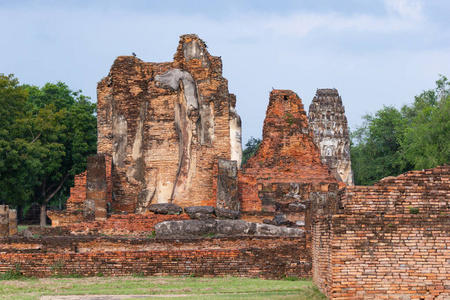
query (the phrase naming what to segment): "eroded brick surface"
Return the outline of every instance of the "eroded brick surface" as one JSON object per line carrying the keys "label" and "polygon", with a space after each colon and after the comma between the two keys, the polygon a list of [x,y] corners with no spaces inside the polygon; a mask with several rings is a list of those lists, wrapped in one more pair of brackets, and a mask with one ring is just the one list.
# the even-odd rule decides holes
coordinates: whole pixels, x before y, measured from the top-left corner
{"label": "eroded brick surface", "polygon": [[94,220],[106,220],[107,216],[107,201],[108,203],[107,194],[106,167],[105,156],[101,155],[95,156],[88,157],[88,163],[86,185],[86,201],[91,201],[94,205],[93,216],[94,214]]}
{"label": "eroded brick surface", "polygon": [[8,236],[9,234],[9,224],[10,226],[9,219],[9,207],[6,205],[0,205],[0,237]]}
{"label": "eroded brick surface", "polygon": [[322,204],[321,210],[314,214],[312,230],[313,240],[313,273],[316,284],[332,299],[434,299],[447,299],[450,295],[450,254],[448,250],[450,246],[450,165],[419,171],[412,171],[396,177],[385,178],[373,186],[357,186],[347,187],[339,192],[339,199],[330,199],[327,204]]}
{"label": "eroded brick surface", "polygon": [[67,211],[82,211],[83,205],[83,203],[86,199],[86,171],[76,176],[75,175],[74,186],[75,187],[70,188],[70,196],[66,204]]}
{"label": "eroded brick surface", "polygon": [[214,167],[214,174],[213,189],[218,189],[214,191],[217,195],[216,207],[221,208],[239,211],[240,206],[238,194],[238,166],[236,161],[220,159],[218,159]]}
{"label": "eroded brick surface", "polygon": [[17,215],[17,211],[16,209],[12,209],[7,205],[0,205],[0,237],[5,237],[16,234],[18,231]]}
{"label": "eroded brick surface", "polygon": [[17,215],[17,211],[16,209],[12,209],[10,208],[8,213],[9,215],[9,235],[13,235],[17,233],[18,231],[18,224]]}
{"label": "eroded brick surface", "polygon": [[[88,158],[88,170],[79,175],[75,176],[75,185],[70,190],[70,196],[67,202],[65,211],[47,211],[47,216],[52,220],[52,226],[59,226],[75,224],[85,221],[92,221],[96,219],[96,207],[97,207],[98,220],[105,220],[107,216],[107,211],[108,205],[111,205],[112,199],[112,189],[113,183],[111,179],[112,173],[112,157],[107,155],[96,155]],[[89,184],[87,179],[89,169],[91,170]],[[96,206],[94,201],[98,202]]]}
{"label": "eroded brick surface", "polygon": [[263,140],[256,154],[243,166],[239,176],[239,186],[241,206],[241,210],[245,212],[270,211],[274,213],[285,213],[290,220],[297,221],[304,221],[309,202],[309,194],[314,191],[337,189],[337,181],[332,175],[326,165],[321,163],[319,151],[313,141],[312,135],[309,130],[307,117],[301,99],[294,92],[286,90],[273,90],[270,95],[269,103],[263,129]]}
{"label": "eroded brick surface", "polygon": [[85,276],[94,276],[100,273],[104,275],[115,276],[138,274],[161,276],[185,276],[189,275],[204,276],[239,276],[277,279],[289,276],[302,277],[311,276],[310,257],[306,255],[304,238],[250,237],[211,238],[166,240],[149,238],[139,239],[86,237],[82,238],[53,237],[43,239],[29,238],[3,239],[0,245],[0,274],[12,270],[19,268],[22,273],[27,276],[47,277],[59,274],[64,275],[79,274]]}
{"label": "eroded brick surface", "polygon": [[228,92],[227,80],[222,77],[222,63],[220,58],[210,55],[203,41],[195,35],[186,35],[181,37],[173,62],[165,63],[146,63],[133,56],[124,56],[118,57],[111,68],[110,74],[98,84],[98,153],[111,155],[113,159],[113,182],[114,196],[112,204],[114,210],[143,213],[150,203],[162,203],[171,202],[183,207],[198,205],[214,205],[216,200],[213,194],[213,164],[217,158],[234,159],[231,141],[230,122],[235,116],[235,97]]}
{"label": "eroded brick surface", "polygon": [[[105,221],[103,220],[87,222],[82,219],[76,222],[69,222],[62,218],[60,218],[67,222],[62,222],[58,225],[50,228],[32,228],[30,229],[33,233],[46,236],[51,235],[51,236],[64,234],[68,235],[126,235],[132,237],[151,235],[154,230],[154,225],[160,222],[167,221],[187,220],[191,218],[186,214],[176,215],[167,215],[148,213],[146,214],[136,214],[112,215]],[[68,218],[76,221],[80,214],[82,218],[82,212],[78,214],[69,214]]]}
{"label": "eroded brick surface", "polygon": [[[151,203],[173,203],[183,207],[201,205],[216,205],[217,197],[213,167],[218,159],[235,160],[239,169],[242,152],[240,118],[235,109],[236,97],[228,92],[228,82],[222,75],[222,62],[220,58],[210,55],[204,42],[195,35],[183,35],[180,40],[173,62],[161,63],[147,63],[133,56],[121,56],[116,59],[108,75],[99,82],[97,91],[98,155],[106,157],[107,200],[113,212],[145,213]],[[71,196],[67,204],[67,212],[85,211],[84,220],[93,219],[94,211],[89,215],[89,209],[95,210],[96,214],[100,214],[98,209],[100,202],[95,205],[95,200],[86,198],[86,172],[75,177],[75,187],[71,189]],[[69,223],[67,213],[50,213],[56,225]],[[227,203],[238,208],[236,187],[232,189],[233,199]],[[102,215],[94,218],[106,218],[102,207]],[[74,215],[69,219],[77,220]]]}
{"label": "eroded brick surface", "polygon": [[351,168],[350,151],[350,142],[348,126],[344,108],[341,97],[336,89],[318,89],[309,108],[308,118],[310,130],[312,131],[314,143],[319,147],[321,156],[321,161],[328,165],[336,179],[349,185],[353,185],[353,173]]}

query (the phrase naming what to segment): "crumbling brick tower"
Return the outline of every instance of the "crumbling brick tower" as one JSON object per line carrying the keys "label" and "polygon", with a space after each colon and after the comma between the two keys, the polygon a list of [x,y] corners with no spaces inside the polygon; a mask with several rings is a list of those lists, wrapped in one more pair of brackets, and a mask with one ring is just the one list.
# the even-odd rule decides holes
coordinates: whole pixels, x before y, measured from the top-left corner
{"label": "crumbling brick tower", "polygon": [[293,221],[302,221],[309,207],[310,199],[310,193],[316,191],[336,191],[338,186],[336,181],[325,164],[321,163],[319,150],[313,141],[312,134],[309,130],[307,117],[301,99],[294,92],[287,90],[272,90],[263,127],[263,140],[255,155],[243,166],[240,174],[239,181],[241,208],[242,212],[262,211],[286,214],[287,218]]}
{"label": "crumbling brick tower", "polygon": [[98,85],[98,153],[112,157],[113,165],[112,175],[113,187],[112,207],[116,210],[131,212],[144,212],[149,204],[171,202],[181,206],[204,205],[215,205],[213,190],[213,166],[218,158],[236,160],[240,163],[242,153],[241,142],[240,119],[235,110],[236,97],[228,92],[228,82],[222,75],[222,62],[219,57],[211,56],[206,48],[206,44],[197,35],[182,35],[173,62],[161,63],[147,63],[133,56],[119,56],[112,66],[109,75],[101,80]]}
{"label": "crumbling brick tower", "polygon": [[350,151],[350,141],[347,120],[341,97],[336,89],[318,89],[309,108],[309,113],[308,117],[310,129],[313,133],[314,143],[319,147],[321,155],[321,161],[328,165],[336,179],[349,185],[353,185],[353,173],[351,168]]}

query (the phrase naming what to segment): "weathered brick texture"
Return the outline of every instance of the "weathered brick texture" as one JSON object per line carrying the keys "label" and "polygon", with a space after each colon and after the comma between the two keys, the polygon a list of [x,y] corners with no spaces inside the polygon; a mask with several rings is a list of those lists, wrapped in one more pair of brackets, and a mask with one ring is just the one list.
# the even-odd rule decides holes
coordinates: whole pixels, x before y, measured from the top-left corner
{"label": "weathered brick texture", "polygon": [[77,224],[85,221],[85,217],[81,208],[80,210],[72,211],[47,211],[47,216],[51,219],[52,225],[52,226],[56,227],[57,226],[64,226],[73,224]]}
{"label": "weathered brick texture", "polygon": [[235,97],[229,93],[227,80],[222,77],[222,63],[220,58],[210,55],[204,42],[195,35],[183,35],[180,41],[172,63],[146,63],[133,56],[124,56],[118,57],[111,68],[109,75],[98,84],[98,153],[111,155],[113,159],[113,173],[112,177],[114,194],[112,204],[113,210],[143,213],[150,203],[159,203],[172,202],[183,207],[199,205],[215,205],[215,197],[213,190],[213,165],[217,158],[233,159],[230,126],[231,120],[237,116],[234,109]]}
{"label": "weathered brick texture", "polygon": [[0,237],[4,237],[16,234],[18,230],[17,217],[17,211],[16,209],[12,209],[7,205],[0,205]]}
{"label": "weathered brick texture", "polygon": [[[137,273],[156,275],[246,276],[268,278],[291,276],[305,277],[311,275],[311,260],[314,281],[330,299],[450,299],[450,165],[406,173],[397,177],[389,177],[370,187],[350,186],[351,173],[348,154],[348,132],[342,102],[336,90],[319,90],[310,110],[310,126],[300,98],[293,91],[275,90],[271,92],[263,132],[263,141],[257,152],[238,173],[240,141],[240,120],[235,110],[236,97],[228,92],[227,80],[222,77],[222,59],[209,55],[204,42],[195,35],[186,35],[181,38],[172,63],[146,63],[135,57],[123,56],[117,58],[108,75],[98,85],[98,157],[93,160],[106,160],[95,176],[84,173],[75,178],[76,186],[72,189],[66,212],[48,212],[55,227],[29,230],[48,237],[38,239],[2,238],[0,242],[0,274],[15,269],[18,264],[24,274],[43,277],[56,274],[107,275],[126,275]],[[156,223],[163,221],[189,219],[187,215],[159,215],[146,213],[149,203],[172,202],[183,207],[203,205],[240,209],[244,220],[258,222],[277,216],[305,225],[306,235],[302,238],[281,238],[241,237],[165,240],[149,239]],[[10,230],[9,214],[0,205],[0,235]],[[132,235],[135,239],[90,237],[85,235]],[[319,133],[318,144],[326,152],[321,154],[313,139],[313,131]],[[105,220],[105,203],[111,203],[111,216]]]}
{"label": "weathered brick texture", "polygon": [[[85,222],[83,218],[76,223],[72,222],[64,222],[68,219],[61,218],[62,222],[61,223],[50,228],[30,228],[31,231],[39,235],[61,235],[62,233],[66,234],[81,235],[115,235],[140,236],[144,236],[152,234],[155,225],[160,222],[167,221],[186,220],[190,219],[187,214],[175,215],[165,215],[149,213],[147,214],[138,214],[112,215],[106,220]],[[72,217],[74,221],[80,215],[69,214],[69,221]],[[82,212],[80,214],[82,217]]]}
{"label": "weathered brick texture", "polygon": [[18,231],[18,225],[17,214],[17,210],[15,209],[11,209],[10,207],[8,214],[9,212],[9,235],[13,235],[17,233]]}
{"label": "weathered brick texture", "polygon": [[329,169],[325,164],[321,163],[319,150],[313,141],[312,134],[309,129],[307,117],[301,99],[294,92],[287,90],[272,90],[264,122],[262,143],[254,156],[243,166],[239,176],[239,193],[241,204],[241,210],[244,212],[261,211],[285,214],[290,221],[305,221],[305,214],[308,209],[310,193],[314,191],[337,189],[337,181],[331,174]]}
{"label": "weathered brick texture", "polygon": [[6,205],[0,205],[0,237],[8,236],[9,234],[9,207]]}
{"label": "weathered brick texture", "polygon": [[[96,219],[101,220],[106,220],[107,214],[107,206],[111,204],[112,200],[112,157],[107,155],[88,156],[88,170],[79,175],[75,176],[75,185],[70,190],[70,196],[66,204],[66,211],[47,211],[47,216],[52,220],[52,226],[58,226],[74,224],[85,221],[91,221]],[[97,200],[97,206],[95,204]]]}
{"label": "weathered brick texture", "polygon": [[87,171],[75,176],[74,183],[74,187],[70,188],[70,196],[66,204],[66,208],[68,212],[77,211],[82,211],[83,205],[83,203],[86,199],[86,175]]}
{"label": "weathered brick texture", "polygon": [[[213,186],[214,179],[213,168],[218,159],[235,160],[239,169],[242,152],[241,143],[240,118],[235,109],[236,97],[228,92],[228,82],[222,75],[222,62],[220,58],[210,55],[206,48],[206,44],[196,35],[182,35],[173,62],[161,63],[146,63],[133,56],[120,56],[114,62],[108,75],[97,84],[98,158],[105,156],[106,162],[106,203],[111,203],[112,212],[145,213],[149,204],[171,202],[183,207],[203,205],[216,205],[217,186]],[[78,219],[79,213],[69,213],[84,210],[83,220],[106,218],[105,201],[94,200],[90,198],[104,198],[104,190],[90,191],[85,172],[75,177],[75,187],[71,189],[71,196],[67,203],[67,212],[59,213],[50,213],[55,224],[67,224]],[[233,196],[226,206],[238,207],[236,186],[230,192]]]}
{"label": "weathered brick texture", "polygon": [[93,212],[94,220],[106,220],[107,216],[107,201],[108,203],[107,194],[106,167],[105,156],[101,155],[97,156],[92,156],[88,157],[87,179],[86,182],[86,201],[90,201],[94,204],[94,208]]}
{"label": "weathered brick texture", "polygon": [[214,166],[213,173],[214,171],[213,192],[217,195],[216,202],[216,207],[239,211],[240,205],[238,194],[238,166],[236,161],[222,159],[218,159]]}
{"label": "weathered brick texture", "polygon": [[[86,199],[86,181],[87,171],[75,176],[74,187],[70,188],[70,196],[67,201],[66,206],[67,212],[74,212],[83,210],[83,204]],[[106,171],[106,184],[107,202],[111,202],[112,196],[112,185],[113,183],[111,179],[112,167],[112,156],[104,156]],[[103,156],[101,155],[97,157]]]}
{"label": "weathered brick texture", "polygon": [[341,97],[336,89],[318,89],[309,108],[308,118],[310,130],[313,132],[313,139],[315,144],[319,147],[321,156],[321,161],[328,165],[336,179],[349,185],[353,185],[353,173],[351,168],[350,151],[350,142],[348,126],[344,108]]}
{"label": "weathered brick texture", "polygon": [[310,256],[305,255],[305,238],[268,238],[264,237],[210,238],[179,240],[104,238],[91,238],[50,237],[43,239],[11,239],[3,239],[0,245],[0,274],[19,268],[22,273],[27,276],[47,277],[57,274],[69,275],[78,274],[85,276],[94,276],[100,273],[104,275],[113,276],[130,275],[140,273],[145,275],[174,276],[185,276],[189,275],[206,276],[232,276],[255,277],[275,279],[283,278],[287,276],[304,277],[311,276]]}
{"label": "weathered brick texture", "polygon": [[373,186],[367,187],[358,186],[348,187],[340,191],[339,199],[331,199],[327,205],[322,205],[322,211],[314,213],[312,230],[313,240],[313,267],[314,280],[330,299],[450,299],[450,209],[450,166],[446,165],[432,169],[409,172],[399,176],[386,178]]}

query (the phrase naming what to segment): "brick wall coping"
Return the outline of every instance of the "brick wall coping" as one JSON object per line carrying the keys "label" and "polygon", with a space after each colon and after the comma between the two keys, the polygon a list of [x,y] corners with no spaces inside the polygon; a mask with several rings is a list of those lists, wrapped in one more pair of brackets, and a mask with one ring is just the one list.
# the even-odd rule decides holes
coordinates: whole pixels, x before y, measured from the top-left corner
{"label": "brick wall coping", "polygon": [[264,248],[271,248],[281,244],[304,243],[306,242],[305,238],[299,237],[261,237],[243,236],[221,237],[181,238],[174,239],[164,238],[136,238],[85,236],[56,236],[33,238],[15,236],[13,237],[0,238],[0,254],[5,253],[72,253],[95,252],[126,251],[160,251],[183,250],[197,250],[244,249],[249,247]]}

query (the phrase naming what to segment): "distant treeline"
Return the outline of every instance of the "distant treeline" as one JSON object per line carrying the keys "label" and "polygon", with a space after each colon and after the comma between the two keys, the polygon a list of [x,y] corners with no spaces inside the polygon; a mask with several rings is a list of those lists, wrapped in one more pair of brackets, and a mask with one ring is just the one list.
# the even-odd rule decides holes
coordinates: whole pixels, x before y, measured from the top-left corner
{"label": "distant treeline", "polygon": [[351,133],[352,142],[351,149],[351,159],[356,185],[370,185],[386,176],[396,176],[406,171],[424,169],[450,163],[450,83],[445,76],[440,75],[440,79],[436,81],[436,89],[427,90],[416,96],[413,103],[409,105],[405,105],[399,110],[391,106],[385,106],[374,114],[365,115],[363,124]]}

